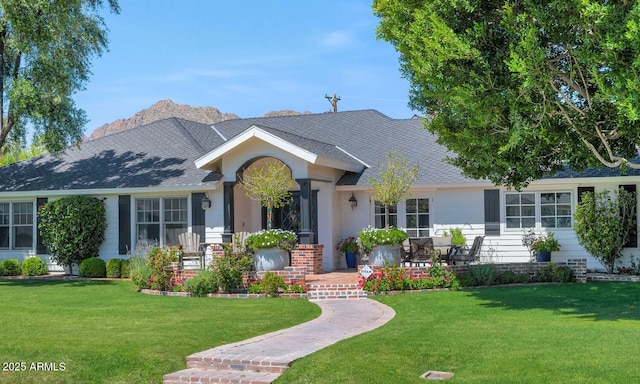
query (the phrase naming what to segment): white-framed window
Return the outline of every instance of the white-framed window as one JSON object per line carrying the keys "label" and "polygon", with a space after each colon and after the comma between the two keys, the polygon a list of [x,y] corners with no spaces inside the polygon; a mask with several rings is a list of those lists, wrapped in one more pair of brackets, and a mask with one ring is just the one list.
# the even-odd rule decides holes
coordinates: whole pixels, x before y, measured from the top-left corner
{"label": "white-framed window", "polygon": [[33,249],[34,245],[34,202],[2,202],[0,205],[0,249],[23,250]]}
{"label": "white-framed window", "polygon": [[429,237],[430,220],[429,219],[429,198],[411,198],[406,200],[405,201],[405,214],[406,222],[405,229],[409,237]]}
{"label": "white-framed window", "polygon": [[544,228],[572,228],[572,196],[570,192],[545,192],[540,194],[541,214],[541,226]]}
{"label": "white-framed window", "polygon": [[136,199],[136,238],[142,240],[154,241],[162,245],[175,245],[179,244],[178,234],[188,231],[188,206],[186,197],[156,197],[154,198],[140,198]]}
{"label": "white-framed window", "polygon": [[573,211],[572,204],[572,192],[568,191],[541,191],[539,192],[507,192],[505,195],[505,221],[507,229],[546,228],[571,228]]}
{"label": "white-framed window", "polygon": [[[374,222],[375,228],[385,228],[386,224],[386,217],[385,213],[387,208],[376,201],[374,208]],[[388,207],[389,209],[389,225],[393,227],[398,227],[398,209],[397,205]]]}
{"label": "white-framed window", "polygon": [[[395,206],[389,207],[389,219],[390,225],[394,227],[403,228],[407,233],[409,237],[426,237],[430,236],[430,197],[412,197],[400,202]],[[385,207],[374,201],[374,226],[377,228],[385,228]]]}

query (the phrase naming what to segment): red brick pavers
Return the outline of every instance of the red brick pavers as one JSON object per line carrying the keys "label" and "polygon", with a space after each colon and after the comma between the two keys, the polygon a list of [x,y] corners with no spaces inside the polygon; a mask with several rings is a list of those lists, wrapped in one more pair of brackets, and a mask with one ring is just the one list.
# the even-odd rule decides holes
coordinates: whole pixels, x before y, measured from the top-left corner
{"label": "red brick pavers", "polygon": [[395,316],[395,312],[389,307],[370,299],[355,299],[351,300],[313,300],[322,310],[322,314],[314,320],[289,328],[235,343],[222,346],[188,356],[187,361],[188,369],[163,376],[165,384],[185,383],[248,383],[255,384],[270,383],[274,380],[296,360],[337,342],[372,330],[386,323]]}

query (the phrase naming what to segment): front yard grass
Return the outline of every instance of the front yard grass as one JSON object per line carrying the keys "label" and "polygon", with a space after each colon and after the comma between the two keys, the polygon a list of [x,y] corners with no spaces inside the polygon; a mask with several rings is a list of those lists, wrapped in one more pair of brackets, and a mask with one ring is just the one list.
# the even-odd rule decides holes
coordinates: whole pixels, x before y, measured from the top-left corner
{"label": "front yard grass", "polygon": [[[135,292],[133,284],[129,281],[107,281],[34,279],[30,280],[0,280],[0,383],[162,383],[162,375],[186,368],[186,355],[294,325],[313,319],[320,314],[319,308],[306,300],[238,299],[218,299],[151,296]],[[22,372],[9,371],[21,367],[23,362],[26,370]]]}
{"label": "front yard grass", "polygon": [[297,361],[275,382],[279,384],[298,383],[427,383],[418,376],[430,370],[453,372],[454,376],[447,383],[623,383],[640,382],[640,342],[640,283],[589,283],[585,284],[552,284],[528,286],[504,287],[379,296],[375,299],[394,308],[397,314],[389,323],[371,332],[336,344]]}

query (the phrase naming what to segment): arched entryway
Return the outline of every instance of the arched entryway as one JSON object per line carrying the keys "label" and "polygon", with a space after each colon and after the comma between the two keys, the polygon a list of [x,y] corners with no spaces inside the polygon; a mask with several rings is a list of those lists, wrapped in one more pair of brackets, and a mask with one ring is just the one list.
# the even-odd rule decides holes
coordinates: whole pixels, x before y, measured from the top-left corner
{"label": "arched entryway", "polygon": [[[266,208],[261,207],[259,203],[248,198],[238,181],[242,179],[243,173],[253,167],[263,167],[271,162],[276,161],[286,165],[291,173],[291,168],[283,161],[274,157],[260,156],[246,161],[236,172],[234,181],[224,181],[224,226],[223,241],[230,242],[234,232],[253,232],[266,228]],[[305,178],[294,178],[295,184],[292,194],[291,202],[284,207],[274,209],[272,227],[291,230],[297,234],[301,244],[317,244],[318,221],[317,206],[317,191],[311,190],[311,179]]]}

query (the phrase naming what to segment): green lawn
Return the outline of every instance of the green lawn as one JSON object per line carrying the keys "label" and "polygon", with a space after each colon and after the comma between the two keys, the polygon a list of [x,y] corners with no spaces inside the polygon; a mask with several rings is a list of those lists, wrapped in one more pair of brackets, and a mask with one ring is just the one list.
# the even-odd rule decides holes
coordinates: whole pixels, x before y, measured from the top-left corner
{"label": "green lawn", "polygon": [[0,362],[5,369],[21,368],[22,362],[26,371],[20,373],[0,371],[0,383],[160,383],[164,374],[186,368],[186,356],[209,348],[287,327],[315,318],[320,314],[319,308],[306,300],[290,299],[220,299],[149,296],[135,292],[130,281],[48,280],[0,280]]}
{"label": "green lawn", "polygon": [[456,374],[446,383],[640,383],[640,283],[590,283],[581,284],[524,286],[381,296],[376,299],[394,308],[397,316],[384,326],[369,333],[344,341],[297,361],[277,380],[277,384],[296,383],[422,383],[430,382],[418,377],[429,370],[448,371]]}

